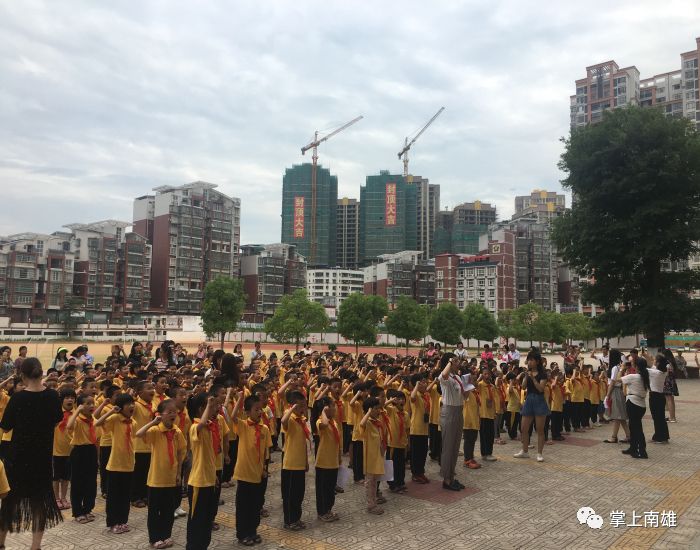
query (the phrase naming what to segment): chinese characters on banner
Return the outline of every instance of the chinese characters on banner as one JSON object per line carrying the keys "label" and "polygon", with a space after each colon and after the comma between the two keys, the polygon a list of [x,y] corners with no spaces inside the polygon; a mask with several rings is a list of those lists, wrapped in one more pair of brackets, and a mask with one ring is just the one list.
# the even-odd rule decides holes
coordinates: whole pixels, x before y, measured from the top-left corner
{"label": "chinese characters on banner", "polygon": [[386,183],[385,206],[385,226],[392,226],[396,225],[396,183]]}
{"label": "chinese characters on banner", "polygon": [[303,196],[296,196],[294,199],[294,218],[293,234],[294,238],[304,238],[304,200],[305,200]]}

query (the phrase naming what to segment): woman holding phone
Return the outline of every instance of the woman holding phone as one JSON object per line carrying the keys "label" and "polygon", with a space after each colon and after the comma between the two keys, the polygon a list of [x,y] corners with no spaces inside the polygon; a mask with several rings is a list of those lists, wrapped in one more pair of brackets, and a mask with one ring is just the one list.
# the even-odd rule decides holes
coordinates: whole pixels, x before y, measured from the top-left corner
{"label": "woman holding phone", "polygon": [[522,449],[513,456],[517,458],[529,458],[528,448],[530,441],[529,431],[534,418],[536,431],[538,436],[537,449],[537,462],[544,462],[543,451],[545,440],[544,428],[547,415],[551,413],[545,400],[544,393],[547,380],[540,351],[534,348],[527,354],[527,371],[522,373],[519,377],[521,386],[527,389],[526,399],[521,411],[521,435]]}

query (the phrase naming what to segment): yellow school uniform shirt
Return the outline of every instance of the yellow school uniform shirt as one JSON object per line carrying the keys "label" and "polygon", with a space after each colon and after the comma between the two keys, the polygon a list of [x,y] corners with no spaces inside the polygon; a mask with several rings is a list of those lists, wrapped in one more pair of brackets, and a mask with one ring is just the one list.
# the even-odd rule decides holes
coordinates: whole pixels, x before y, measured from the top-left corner
{"label": "yellow school uniform shirt", "polygon": [[[545,385],[543,393],[544,399],[546,404],[549,406],[551,399],[551,395],[552,393],[550,384],[549,384],[545,382]],[[551,413],[551,409],[550,407],[550,411]]]}
{"label": "yellow school uniform shirt", "polygon": [[577,378],[578,379],[571,379],[571,402],[575,403],[584,402],[584,385],[581,379]]}
{"label": "yellow school uniform shirt", "polygon": [[10,399],[10,397],[7,392],[8,391],[2,390],[0,390],[0,420],[1,420],[3,416],[8,403]]}
{"label": "yellow school uniform shirt", "polygon": [[62,421],[54,428],[53,451],[53,456],[62,457],[66,457],[70,455],[71,447],[70,443],[72,436],[71,432],[67,428],[67,422],[72,414],[72,411],[68,411],[64,409],[63,414],[64,415]]}
{"label": "yellow school uniform shirt", "polygon": [[571,398],[572,394],[573,384],[570,378],[565,378],[564,385],[565,389],[566,399],[567,401],[571,402]]}
{"label": "yellow school uniform shirt", "polygon": [[259,422],[255,423],[251,420],[240,420],[233,425],[238,434],[238,454],[233,476],[235,480],[253,483],[261,483],[263,474],[265,461],[269,456],[268,452],[272,442],[270,433],[266,426]]}
{"label": "yellow school uniform shirt", "polygon": [[374,420],[369,419],[364,428],[360,428],[360,432],[363,442],[363,461],[365,474],[384,475],[384,455],[382,447],[381,419]]}
{"label": "yellow school uniform shirt", "polygon": [[215,454],[212,439],[212,434],[209,428],[205,426],[200,430],[197,429],[200,423],[200,418],[195,418],[190,429],[190,444],[192,451],[192,467],[188,481],[188,484],[193,487],[208,487],[215,486],[216,482],[216,466],[217,458]]}
{"label": "yellow school uniform shirt", "polygon": [[4,465],[2,461],[0,461],[0,495],[7,494],[10,490],[10,488],[5,469]]}
{"label": "yellow school uniform shirt", "polygon": [[267,427],[270,432],[271,437],[275,436],[276,430],[276,420],[272,409],[268,403],[262,410],[261,418],[261,422]]}
{"label": "yellow school uniform shirt", "polygon": [[479,430],[480,426],[479,408],[476,391],[471,391],[465,400],[463,406],[463,423],[464,421],[463,430]]}
{"label": "yellow school uniform shirt", "polygon": [[283,425],[281,432],[285,434],[284,455],[282,468],[288,470],[305,470],[307,467],[307,433],[306,418],[293,413],[290,417],[286,429]]}
{"label": "yellow school uniform shirt", "polygon": [[477,390],[479,392],[480,400],[480,407],[479,414],[480,418],[495,419],[495,401],[497,398],[497,389],[483,380],[478,383]]}
{"label": "yellow school uniform shirt", "polygon": [[599,401],[602,401],[606,399],[608,388],[608,384],[607,380],[600,380],[598,385],[599,387]]}
{"label": "yellow school uniform shirt", "polygon": [[495,391],[495,410],[496,414],[501,414],[504,412],[506,405],[506,388],[502,386],[503,394],[499,388],[494,385]]}
{"label": "yellow school uniform shirt", "polygon": [[175,423],[178,427],[189,444],[189,434],[190,428],[192,424],[191,420],[185,409],[176,413]]}
{"label": "yellow school uniform shirt", "polygon": [[430,413],[429,409],[430,405],[430,397],[427,393],[423,394],[418,393],[416,397],[415,401],[411,401],[412,409],[410,428],[410,435],[428,435],[428,422],[424,421],[425,414]]}
{"label": "yellow school uniform shirt", "polygon": [[[112,433],[104,430],[104,426],[97,427],[97,434],[99,439],[99,443],[100,447],[111,447],[112,443]],[[111,411],[113,407],[110,403],[104,406],[101,414],[105,414]]]}
{"label": "yellow school uniform shirt", "polygon": [[160,394],[156,393],[153,398],[152,403],[152,407],[154,412],[157,411],[158,406],[161,402],[166,400],[169,399],[167,395],[168,394]]}
{"label": "yellow school uniform shirt", "polygon": [[429,392],[431,405],[430,409],[429,422],[431,424],[440,425],[440,415],[441,397],[437,390],[437,386],[433,386]]}
{"label": "yellow school uniform shirt", "polygon": [[551,390],[549,404],[551,412],[563,412],[563,404],[565,400],[565,387],[557,383]]}
{"label": "yellow school uniform shirt", "polygon": [[[134,433],[136,432],[148,423],[154,418],[154,413],[155,409],[152,404],[148,404],[140,398],[137,398],[134,409],[133,418],[135,422],[134,427]],[[144,442],[142,438],[136,438],[135,445],[135,452],[144,453],[150,453],[150,447]]]}
{"label": "yellow school uniform shirt", "polygon": [[583,396],[584,400],[590,400],[591,386],[590,382],[591,382],[589,377],[582,377],[581,379],[581,383],[583,390]]}
{"label": "yellow school uniform shirt", "polygon": [[230,441],[236,440],[238,436],[236,432],[233,420],[233,410],[235,406],[235,401],[232,400],[228,403],[225,406],[229,419],[229,437]]}
{"label": "yellow school uniform shirt", "polygon": [[322,420],[318,419],[316,423],[317,432],[319,436],[319,443],[316,458],[316,468],[335,469],[339,468],[339,457],[343,442],[342,437],[342,427],[337,423],[335,419],[329,419],[329,426],[324,426]]}
{"label": "yellow school uniform shirt", "polygon": [[595,405],[599,404],[600,400],[599,389],[599,383],[595,380],[591,379],[591,387],[589,395],[590,402]]}
{"label": "yellow school uniform shirt", "polygon": [[117,413],[110,416],[103,425],[104,431],[111,433],[112,439],[112,449],[107,466],[107,471],[126,472],[133,472],[135,459],[134,448],[134,437],[136,432],[133,418],[128,419],[121,414]]}
{"label": "yellow school uniform shirt", "polygon": [[[178,470],[178,465],[184,459],[187,449],[187,444],[184,436],[181,431],[175,424],[169,431],[162,422],[149,428],[143,439],[151,448],[151,458],[147,481],[148,487],[175,487]],[[168,433],[172,433],[172,464],[169,450],[168,439]]]}
{"label": "yellow school uniform shirt", "polygon": [[519,412],[521,408],[520,395],[520,389],[519,385],[513,384],[512,389],[507,390],[507,403],[506,410],[513,413]]}
{"label": "yellow school uniform shirt", "polygon": [[[96,434],[96,430],[94,426],[94,420],[91,416],[89,418],[80,413],[76,419],[72,433],[71,446],[97,444]],[[92,428],[92,436],[91,433],[91,426]]]}
{"label": "yellow school uniform shirt", "polygon": [[352,422],[349,424],[353,426],[352,435],[352,441],[358,441],[362,439],[361,437],[359,424],[364,415],[362,408],[362,403],[360,398],[350,405],[349,410],[351,411],[350,418],[352,418]]}
{"label": "yellow school uniform shirt", "polygon": [[408,444],[408,437],[410,426],[410,419],[408,413],[404,410],[400,410],[393,406],[387,407],[387,412],[389,416],[389,437],[388,446],[394,448],[406,448]]}

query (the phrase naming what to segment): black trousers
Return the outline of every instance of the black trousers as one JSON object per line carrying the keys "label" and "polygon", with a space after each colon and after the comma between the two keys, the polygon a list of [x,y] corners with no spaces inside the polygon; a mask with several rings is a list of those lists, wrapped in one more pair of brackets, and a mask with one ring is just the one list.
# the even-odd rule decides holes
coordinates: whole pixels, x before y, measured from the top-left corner
{"label": "black trousers", "polygon": [[563,427],[567,433],[571,431],[573,416],[573,407],[571,402],[565,401],[563,404],[562,419]]}
{"label": "black trousers", "polygon": [[654,434],[651,439],[654,441],[668,441],[670,437],[667,423],[665,419],[665,407],[666,401],[664,393],[654,392],[649,392],[649,407],[654,423]]}
{"label": "black trousers", "polygon": [[109,471],[106,504],[106,521],[107,527],[111,527],[128,523],[130,507],[130,491],[133,474],[133,472],[121,472]]}
{"label": "black trousers", "polygon": [[174,519],[174,512],[181,497],[179,487],[166,487],[164,488],[148,487],[148,494],[147,528],[148,528],[149,541],[151,544],[171,538]]}
{"label": "black trousers", "polygon": [[107,494],[107,490],[108,482],[107,483],[108,472],[106,467],[110,457],[111,453],[111,446],[101,446],[99,449],[99,458],[100,480],[100,489],[102,494],[105,495]]}
{"label": "black trousers", "polygon": [[464,461],[468,461],[474,459],[474,454],[475,444],[478,436],[479,430],[469,429],[463,429],[463,449]]}
{"label": "black trousers", "polygon": [[215,487],[215,504],[216,508],[212,522],[216,516],[218,512],[219,503],[221,498],[221,490],[222,474],[222,470],[216,470],[216,477],[218,482]]}
{"label": "black trousers", "polygon": [[495,427],[494,420],[489,418],[481,418],[479,434],[480,438],[480,451],[482,457],[492,455],[493,453],[493,449],[495,433]]}
{"label": "black trousers", "polygon": [[189,512],[187,518],[187,535],[186,550],[207,550],[211,540],[212,526],[216,513],[216,492],[214,486],[204,487],[196,487],[188,486],[188,494]]}
{"label": "black trousers", "polygon": [[137,452],[135,454],[135,462],[131,488],[131,501],[134,502],[141,500],[146,502],[148,493],[147,488],[147,478],[150,465],[151,453]]}
{"label": "black trousers", "polygon": [[260,483],[252,483],[238,480],[236,488],[236,537],[240,541],[257,535],[257,529],[260,523],[261,497],[262,488]]}
{"label": "black trousers", "polygon": [[591,424],[595,424],[598,420],[598,403],[595,403],[589,402],[589,415]]}
{"label": "black trousers", "polygon": [[441,433],[439,430],[439,425],[430,423],[429,426],[429,456],[433,459],[439,462],[441,457],[442,443]]}
{"label": "black trousers", "polygon": [[230,482],[232,478],[235,467],[237,457],[238,443],[237,437],[235,440],[229,441],[229,446],[227,450],[228,455],[230,459],[229,465],[224,462],[222,473],[221,481],[226,482]]}
{"label": "black trousers", "polygon": [[80,517],[92,512],[95,505],[97,486],[97,447],[91,443],[87,445],[78,445],[73,447],[70,455],[71,467],[71,478],[70,493],[72,512],[73,517]]}
{"label": "black trousers", "polygon": [[551,411],[551,425],[552,435],[553,439],[557,439],[561,437],[561,435],[563,424],[563,412]]}
{"label": "black trousers", "polygon": [[591,403],[589,399],[585,399],[582,405],[580,414],[581,424],[584,427],[590,427],[590,409]]}
{"label": "black trousers", "polygon": [[571,424],[574,429],[579,429],[583,426],[582,422],[583,414],[585,403],[583,402],[571,402]]}
{"label": "black trousers", "polygon": [[392,460],[393,464],[394,480],[388,482],[389,487],[393,489],[404,486],[405,484],[406,448],[396,448],[390,447],[387,449],[386,460]]}
{"label": "black trousers", "polygon": [[316,506],[318,515],[323,516],[332,511],[335,501],[335,489],[337,481],[338,469],[329,469],[316,467],[316,479],[315,483],[316,491]]}
{"label": "black trousers", "polygon": [[343,435],[343,454],[347,454],[349,452],[352,441],[352,434],[353,426],[346,423],[342,423]]}
{"label": "black trousers", "polygon": [[520,425],[520,412],[505,411],[505,415],[507,430],[509,436],[511,440],[516,440]]}
{"label": "black trousers", "polygon": [[352,442],[352,464],[354,481],[360,481],[364,479],[363,458],[363,441],[359,440]]}
{"label": "black trousers", "polygon": [[411,472],[413,476],[425,475],[425,466],[428,449],[428,435],[410,435],[411,468]]}
{"label": "black trousers", "polygon": [[313,437],[314,446],[313,444],[314,450],[314,457],[318,456],[317,455],[318,449],[320,442],[320,436],[317,434],[313,434],[312,439]]}
{"label": "black trousers", "polygon": [[305,470],[291,470],[281,469],[281,486],[283,506],[284,524],[291,525],[301,520],[302,512],[302,507],[305,491]]}
{"label": "black trousers", "polygon": [[630,448],[633,455],[646,456],[646,442],[642,424],[642,419],[646,411],[646,407],[640,407],[636,405],[629,400],[626,400],[626,408],[629,420],[630,440]]}

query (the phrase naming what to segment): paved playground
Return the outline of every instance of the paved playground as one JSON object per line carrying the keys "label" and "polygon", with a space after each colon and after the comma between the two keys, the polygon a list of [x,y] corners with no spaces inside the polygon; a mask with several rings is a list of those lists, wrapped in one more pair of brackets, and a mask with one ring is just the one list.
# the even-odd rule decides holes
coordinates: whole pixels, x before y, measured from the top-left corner
{"label": "paved playground", "polygon": [[[272,516],[263,519],[260,532],[264,542],[259,548],[379,550],[401,548],[435,548],[546,549],[581,548],[680,549],[700,547],[700,435],[696,419],[700,416],[700,381],[679,380],[678,423],[670,424],[671,444],[665,445],[648,444],[649,460],[635,460],[619,453],[623,446],[601,442],[611,433],[608,425],[545,448],[545,463],[511,458],[518,446],[514,442],[494,447],[498,462],[484,464],[480,470],[460,470],[459,474],[468,489],[457,494],[440,488],[437,463],[429,462],[427,475],[435,481],[427,485],[410,484],[407,495],[389,495],[384,516],[371,516],[365,512],[363,487],[350,483],[344,494],[338,495],[335,510],[342,519],[329,525],[316,520],[313,474],[308,475],[303,519],[310,526],[306,531],[290,532],[282,529],[279,475],[281,456],[276,452],[266,502]],[[97,521],[82,526],[67,517],[64,523],[47,534],[43,548],[53,550],[85,548],[147,549],[146,510],[131,508],[130,534],[110,535],[104,526],[104,500],[98,498]],[[221,491],[225,502],[217,517],[222,529],[214,533],[211,548],[231,548],[235,543],[235,487]],[[604,520],[600,530],[577,520],[577,511],[583,507],[590,507]],[[184,548],[186,519],[177,519],[174,528],[175,548]],[[7,548],[28,548],[28,535],[8,537]],[[643,421],[647,440],[653,432],[649,416]]]}

